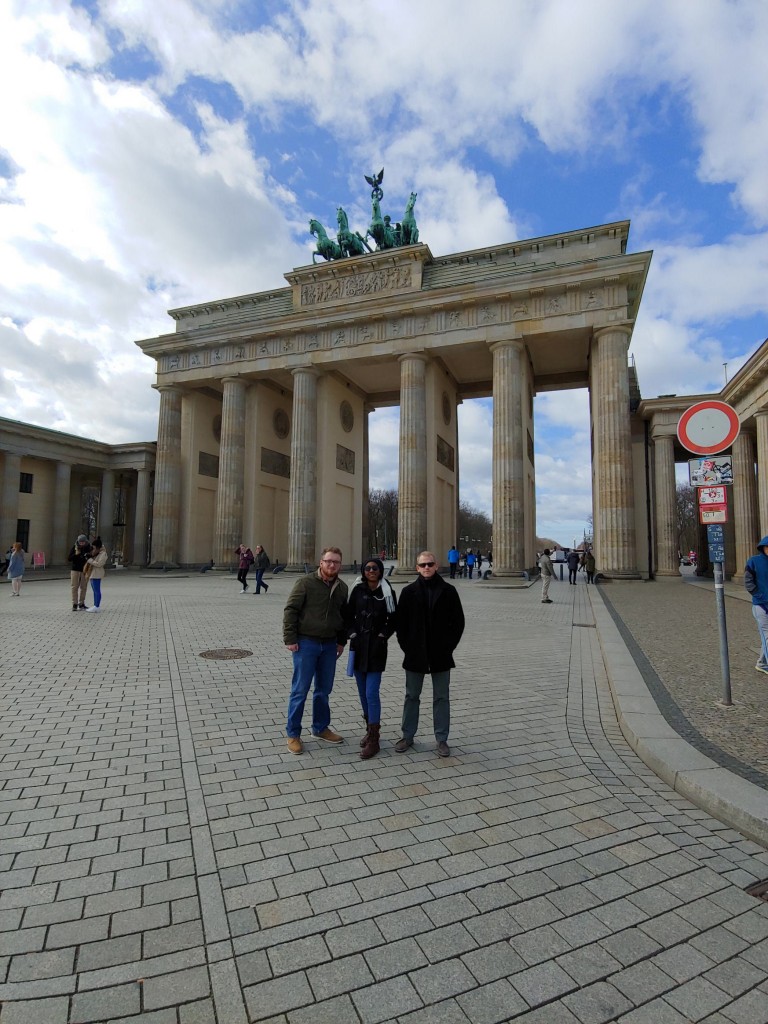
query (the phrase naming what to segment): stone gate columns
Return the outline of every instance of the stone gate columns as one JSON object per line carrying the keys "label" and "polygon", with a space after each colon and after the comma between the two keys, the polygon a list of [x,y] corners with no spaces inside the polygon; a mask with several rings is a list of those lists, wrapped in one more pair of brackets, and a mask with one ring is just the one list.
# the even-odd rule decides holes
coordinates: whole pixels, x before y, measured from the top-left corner
{"label": "stone gate columns", "polygon": [[132,563],[141,566],[145,566],[147,557],[147,529],[148,521],[150,472],[145,469],[139,469],[137,473],[137,486],[135,508]]}
{"label": "stone gate columns", "polygon": [[427,547],[427,528],[426,373],[427,358],[423,353],[400,356],[401,385],[400,408],[398,524],[398,572],[413,574],[417,555]]}
{"label": "stone gate columns", "polygon": [[182,393],[180,389],[171,385],[161,385],[156,388],[160,393],[160,404],[155,474],[155,494],[152,533],[152,564],[156,566],[175,565],[177,561],[179,533],[181,480],[180,458],[181,444],[181,417]]}
{"label": "stone gate columns", "polygon": [[525,344],[521,339],[511,339],[492,345],[493,355],[493,572],[494,576],[520,575],[526,567],[525,546],[524,441],[525,437],[523,391],[525,376]]}
{"label": "stone gate columns", "polygon": [[627,352],[630,339],[630,329],[623,327],[607,327],[594,332],[591,350],[591,396],[594,448],[594,464],[593,475],[597,570],[611,578],[638,578],[635,532]]}
{"label": "stone gate columns", "polygon": [[676,486],[674,452],[674,437],[661,435],[654,438],[655,494],[656,545],[656,574],[663,576],[679,576],[679,569],[676,520]]}
{"label": "stone gate columns", "polygon": [[63,462],[57,462],[54,496],[52,528],[52,549],[47,558],[48,564],[64,564],[69,550],[75,540],[69,533],[69,516],[71,477],[71,464]]}
{"label": "stone gate columns", "polygon": [[235,560],[235,549],[243,540],[244,473],[245,463],[245,399],[247,383],[242,377],[222,377],[223,394],[218,489],[214,530],[214,563],[220,569],[229,568]]}
{"label": "stone gate columns", "polygon": [[743,572],[747,559],[756,552],[756,541],[760,538],[757,507],[757,492],[755,472],[755,453],[753,436],[742,429],[733,444],[732,448],[733,470],[733,512],[736,554],[736,567],[734,578],[743,579]]}
{"label": "stone gate columns", "polygon": [[370,486],[369,435],[369,417],[374,408],[370,403],[365,403],[363,411],[363,427],[362,478],[362,550],[360,554],[361,559],[364,560],[372,554],[372,540],[370,534],[369,506]]}
{"label": "stone gate columns", "polygon": [[[294,380],[288,526],[288,571],[302,571],[304,564],[315,566],[319,554],[316,550],[317,496],[317,379],[320,372],[313,367],[302,367],[292,370]],[[351,553],[343,552],[345,560],[351,561]]]}
{"label": "stone gate columns", "polygon": [[760,539],[768,533],[768,409],[755,414],[757,432],[758,500],[759,521],[758,528],[759,536],[755,539]]}
{"label": "stone gate columns", "polygon": [[4,465],[0,495],[2,499],[0,503],[0,543],[3,555],[17,539],[20,480],[20,456],[6,451],[4,459]]}
{"label": "stone gate columns", "polygon": [[110,559],[113,554],[112,548],[115,499],[115,478],[114,471],[107,469],[102,472],[102,478],[100,496],[98,526],[99,535]]}

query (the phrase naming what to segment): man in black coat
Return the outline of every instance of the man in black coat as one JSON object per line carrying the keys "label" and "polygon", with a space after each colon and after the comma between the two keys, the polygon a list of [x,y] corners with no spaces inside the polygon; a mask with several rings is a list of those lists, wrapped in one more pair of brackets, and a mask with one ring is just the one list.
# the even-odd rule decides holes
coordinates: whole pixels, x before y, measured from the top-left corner
{"label": "man in black coat", "polygon": [[458,591],[439,575],[437,559],[432,552],[424,551],[418,555],[416,563],[418,579],[403,589],[398,604],[396,616],[396,631],[398,642],[404,653],[403,667],[406,671],[406,690],[402,721],[402,736],[395,746],[397,752],[402,753],[412,746],[418,726],[421,693],[425,674],[431,674],[433,693],[433,721],[438,756],[450,757],[450,749],[447,743],[450,725],[450,706],[449,697],[450,671],[455,664],[452,656],[462,637],[465,621]]}

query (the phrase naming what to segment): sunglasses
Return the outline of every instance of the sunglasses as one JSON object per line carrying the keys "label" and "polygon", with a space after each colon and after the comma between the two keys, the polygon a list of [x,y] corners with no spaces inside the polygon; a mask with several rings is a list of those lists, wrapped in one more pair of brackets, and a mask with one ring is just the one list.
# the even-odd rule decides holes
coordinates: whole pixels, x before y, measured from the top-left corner
{"label": "sunglasses", "polygon": [[433,561],[427,561],[429,562],[417,563],[417,568],[432,568],[437,564]]}
{"label": "sunglasses", "polygon": [[378,573],[379,571],[378,567],[374,565],[370,565],[372,566],[367,566],[363,569],[365,573],[374,572]]}

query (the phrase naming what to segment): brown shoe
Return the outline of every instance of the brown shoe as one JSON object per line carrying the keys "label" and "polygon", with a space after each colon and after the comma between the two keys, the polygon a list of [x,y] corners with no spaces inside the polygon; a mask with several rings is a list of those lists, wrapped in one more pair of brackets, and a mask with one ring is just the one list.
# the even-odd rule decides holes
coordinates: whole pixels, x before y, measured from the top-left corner
{"label": "brown shoe", "polygon": [[333,731],[329,727],[318,733],[313,733],[315,738],[334,744],[338,744],[343,742],[343,737]]}
{"label": "brown shoe", "polygon": [[408,748],[412,747],[414,742],[412,737],[403,737],[396,742],[394,750],[398,753],[404,753]]}
{"label": "brown shoe", "polygon": [[364,715],[363,717],[366,724],[366,730],[364,735],[361,739],[359,743],[361,749],[366,743],[368,738],[369,732],[369,725],[367,716]]}
{"label": "brown shoe", "polygon": [[450,749],[446,741],[438,741],[436,749],[438,756],[447,758],[451,755]]}
{"label": "brown shoe", "polygon": [[380,723],[373,723],[369,725],[367,740],[365,744],[362,748],[359,755],[361,759],[369,759],[376,755],[380,749],[379,735],[380,735]]}
{"label": "brown shoe", "polygon": [[288,737],[287,742],[288,750],[293,754],[299,755],[303,753],[304,748],[302,740],[298,737]]}

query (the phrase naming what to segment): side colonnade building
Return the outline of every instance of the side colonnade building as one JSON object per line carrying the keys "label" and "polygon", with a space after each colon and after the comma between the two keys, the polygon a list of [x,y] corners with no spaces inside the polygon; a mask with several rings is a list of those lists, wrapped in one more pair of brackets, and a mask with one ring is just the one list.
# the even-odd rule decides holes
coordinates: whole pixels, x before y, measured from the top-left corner
{"label": "side colonnade building", "polygon": [[155,463],[155,442],[112,445],[0,417],[0,546],[4,553],[15,540],[20,540],[31,564],[33,554],[37,554],[46,566],[66,564],[67,555],[79,533],[100,535],[112,561],[142,566],[147,562],[150,540],[152,485]]}

